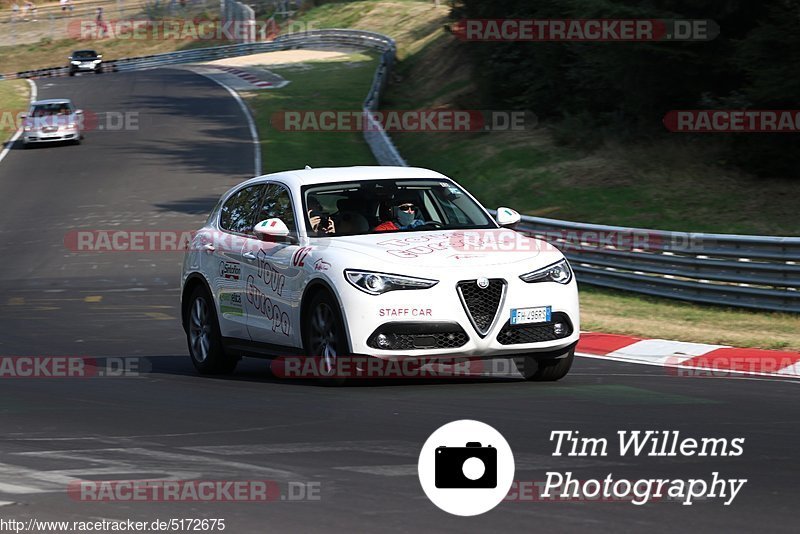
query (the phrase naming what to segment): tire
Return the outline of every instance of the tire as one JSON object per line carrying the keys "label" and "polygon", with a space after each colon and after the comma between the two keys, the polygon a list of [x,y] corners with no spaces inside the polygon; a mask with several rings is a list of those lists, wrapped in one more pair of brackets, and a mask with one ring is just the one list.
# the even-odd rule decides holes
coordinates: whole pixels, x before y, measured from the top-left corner
{"label": "tire", "polygon": [[327,291],[320,291],[312,298],[303,314],[304,324],[302,332],[304,352],[307,358],[314,358],[318,363],[317,367],[320,372],[320,384],[331,386],[342,386],[346,381],[346,377],[338,376],[325,377],[327,373],[336,374],[338,358],[349,354],[349,348],[344,323],[336,299]]}
{"label": "tire", "polygon": [[194,366],[200,374],[227,374],[232,372],[238,363],[238,359],[228,356],[224,349],[214,302],[204,287],[198,286],[192,291],[184,325],[186,330],[189,353]]}
{"label": "tire", "polygon": [[568,374],[574,360],[575,348],[574,346],[567,351],[563,357],[547,359],[538,359],[529,355],[521,355],[514,358],[514,362],[518,370],[526,380],[533,381],[558,381]]}

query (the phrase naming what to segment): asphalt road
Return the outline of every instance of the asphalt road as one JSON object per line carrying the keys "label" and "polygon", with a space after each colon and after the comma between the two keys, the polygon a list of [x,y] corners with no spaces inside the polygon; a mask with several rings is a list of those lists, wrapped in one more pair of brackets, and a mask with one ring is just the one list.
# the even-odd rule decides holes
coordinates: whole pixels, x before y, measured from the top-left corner
{"label": "asphalt road", "polygon": [[[214,83],[184,70],[155,71],[40,81],[40,98],[68,96],[98,116],[138,113],[138,129],[90,132],[82,145],[13,150],[0,165],[0,256],[5,266],[0,275],[0,355],[91,356],[105,369],[114,358],[127,358],[140,372],[124,377],[0,379],[0,519],[55,520],[225,518],[228,532],[429,532],[502,531],[585,532],[601,530],[648,532],[796,531],[797,452],[800,448],[798,383],[774,380],[675,377],[658,368],[579,358],[568,378],[556,384],[533,384],[512,380],[441,380],[371,382],[339,389],[271,377],[263,361],[246,360],[231,378],[198,377],[190,364],[178,318],[180,253],[73,253],[64,246],[64,235],[79,229],[150,229],[189,230],[198,227],[220,193],[249,175],[253,157],[247,125],[236,103]],[[517,481],[543,481],[547,471],[571,471],[576,478],[706,478],[716,471],[724,478],[748,478],[748,482],[730,507],[713,498],[687,506],[665,499],[638,507],[626,502],[505,502],[481,517],[461,518],[445,514],[426,499],[415,473],[420,446],[438,426],[457,419],[478,419],[504,434],[515,454]],[[292,488],[313,488],[320,498],[251,503],[80,502],[65,491],[71,481],[141,479],[272,480],[286,497]],[[745,437],[743,456],[722,458],[599,457],[553,457],[552,430],[577,430],[582,436],[615,439],[617,430],[679,430],[683,437]]]}

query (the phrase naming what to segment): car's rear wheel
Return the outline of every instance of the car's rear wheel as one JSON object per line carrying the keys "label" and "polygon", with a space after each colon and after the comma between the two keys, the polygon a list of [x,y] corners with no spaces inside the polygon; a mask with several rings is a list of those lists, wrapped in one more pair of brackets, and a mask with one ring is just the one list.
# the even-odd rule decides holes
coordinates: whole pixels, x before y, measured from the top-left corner
{"label": "car's rear wheel", "polygon": [[192,291],[186,315],[186,327],[188,347],[193,365],[201,374],[224,374],[232,372],[236,367],[238,360],[225,354],[215,308],[213,301],[205,288],[198,286]]}
{"label": "car's rear wheel", "polygon": [[575,347],[573,346],[560,357],[542,359],[536,358],[530,355],[521,355],[514,358],[514,362],[518,370],[526,380],[533,381],[556,381],[561,379],[568,374],[574,359]]}
{"label": "car's rear wheel", "polygon": [[336,299],[327,291],[321,291],[313,296],[305,312],[305,326],[303,330],[303,345],[306,358],[312,358],[316,360],[321,382],[327,385],[343,385],[347,378],[341,375],[339,362],[341,357],[347,357],[349,350],[344,324]]}

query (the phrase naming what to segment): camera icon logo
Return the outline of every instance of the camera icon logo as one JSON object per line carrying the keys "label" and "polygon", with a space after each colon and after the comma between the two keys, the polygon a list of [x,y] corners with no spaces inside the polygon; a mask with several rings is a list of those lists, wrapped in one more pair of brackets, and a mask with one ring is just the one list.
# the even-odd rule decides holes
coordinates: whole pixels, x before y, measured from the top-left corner
{"label": "camera icon logo", "polygon": [[462,516],[472,516],[484,513],[494,508],[507,496],[513,482],[515,468],[513,454],[506,440],[496,429],[482,422],[471,420],[459,420],[444,425],[431,434],[423,446],[418,460],[418,473],[421,485],[427,496],[437,507],[451,514]]}
{"label": "camera icon logo", "polygon": [[495,488],[497,484],[497,450],[490,446],[482,447],[480,442],[468,442],[465,447],[453,447],[439,446],[435,452],[435,487],[440,488]]}

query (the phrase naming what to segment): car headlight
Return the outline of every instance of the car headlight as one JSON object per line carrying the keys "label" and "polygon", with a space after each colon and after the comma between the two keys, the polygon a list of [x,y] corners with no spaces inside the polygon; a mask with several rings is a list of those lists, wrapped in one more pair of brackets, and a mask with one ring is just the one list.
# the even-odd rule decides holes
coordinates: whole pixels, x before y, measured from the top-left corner
{"label": "car headlight", "polygon": [[554,282],[562,284],[568,284],[572,279],[572,271],[566,259],[563,259],[555,263],[540,269],[521,275],[520,278],[524,281],[529,283],[544,282]]}
{"label": "car headlight", "polygon": [[438,280],[427,279],[366,271],[345,270],[345,275],[349,283],[358,289],[372,295],[377,295],[385,293],[389,291],[398,290],[426,289],[434,286],[438,284]]}
{"label": "car headlight", "polygon": [[93,63],[96,65],[101,63],[101,60],[93,60]]}
{"label": "car headlight", "polygon": [[74,60],[70,62],[72,63],[70,64],[75,65],[79,65],[82,63],[79,61]]}

